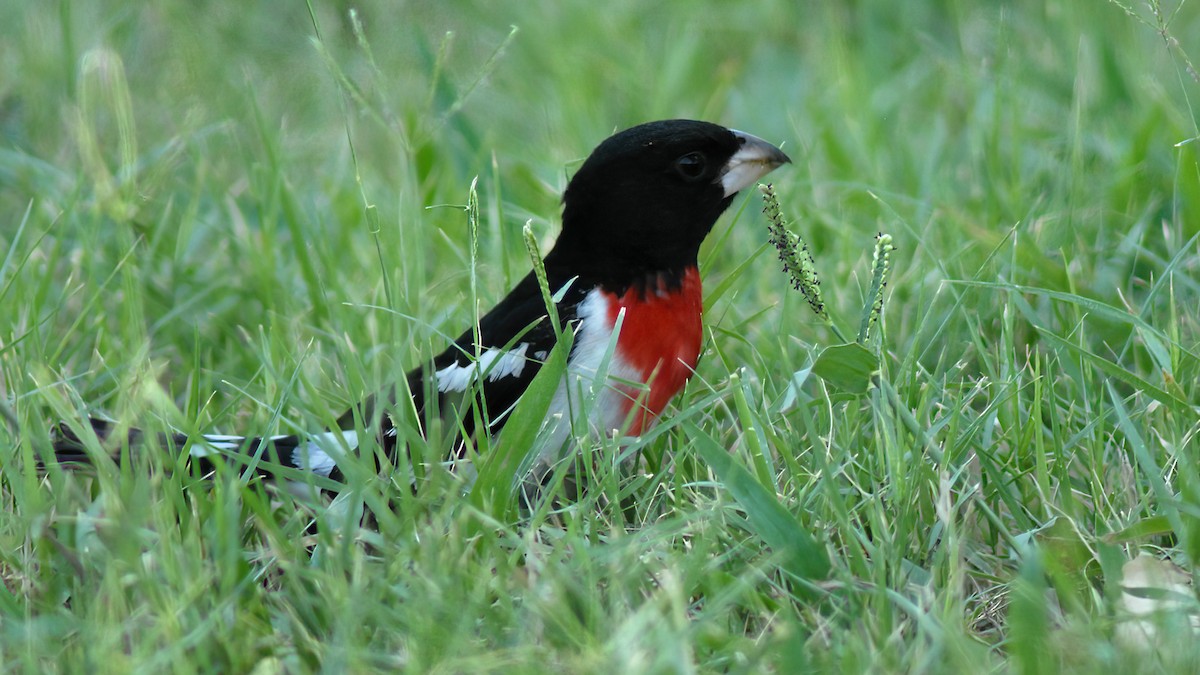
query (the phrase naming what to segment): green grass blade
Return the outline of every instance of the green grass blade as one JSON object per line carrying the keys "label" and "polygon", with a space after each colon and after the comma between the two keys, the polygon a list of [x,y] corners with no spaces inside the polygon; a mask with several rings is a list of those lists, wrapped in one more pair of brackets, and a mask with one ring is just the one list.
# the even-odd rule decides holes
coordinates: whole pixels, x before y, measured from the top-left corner
{"label": "green grass blade", "polygon": [[565,332],[544,362],[505,424],[504,432],[492,446],[491,453],[479,460],[477,479],[469,495],[472,504],[501,521],[506,520],[515,506],[513,498],[518,469],[535,446],[535,442],[556,392],[565,375],[572,342],[572,333]]}
{"label": "green grass blade", "polygon": [[1200,412],[1190,403],[1149,382],[1124,368],[1048,331],[1038,328],[1040,335],[1054,346],[1067,350],[1110,377],[1120,380],[1180,413],[1194,417],[1200,416]]}
{"label": "green grass blade", "polygon": [[776,496],[768,492],[750,471],[738,464],[731,453],[720,445],[716,440],[691,422],[682,425],[694,448],[745,512],[749,527],[780,556],[782,568],[799,579],[810,583],[825,579],[830,572],[831,564],[825,549],[793,514],[782,505]]}

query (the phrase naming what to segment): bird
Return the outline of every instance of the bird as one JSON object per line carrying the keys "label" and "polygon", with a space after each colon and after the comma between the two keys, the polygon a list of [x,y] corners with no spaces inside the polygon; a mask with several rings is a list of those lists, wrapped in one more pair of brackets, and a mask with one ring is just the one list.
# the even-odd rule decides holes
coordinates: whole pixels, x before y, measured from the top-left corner
{"label": "bird", "polygon": [[[562,229],[543,261],[546,288],[551,291],[560,329],[573,332],[567,364],[545,417],[550,428],[540,435],[533,465],[542,475],[567,456],[580,433],[632,437],[648,432],[694,372],[702,350],[702,287],[698,264],[699,247],[739,192],[791,159],[778,147],[756,136],[704,121],[674,119],[645,123],[620,131],[602,141],[571,176],[562,198]],[[269,479],[275,464],[336,481],[345,480],[340,460],[360,447],[359,433],[369,425],[385,455],[394,461],[406,444],[392,413],[409,396],[419,424],[427,425],[430,415],[450,415],[459,439],[447,460],[464,457],[477,433],[500,434],[510,413],[559,340],[536,271],[530,271],[509,293],[441,353],[403,377],[404,387],[370,397],[341,416],[333,429],[307,434],[266,437],[172,434],[159,439],[160,445],[188,449],[189,461],[205,470],[215,467],[214,457],[245,459],[259,453],[270,461],[250,464]],[[59,464],[90,464],[87,436],[94,434],[101,446],[118,458],[122,435],[131,448],[146,440],[137,428],[117,435],[117,423],[93,417],[84,425],[58,424],[53,430],[52,448]],[[596,393],[581,416],[576,395],[584,386]]]}

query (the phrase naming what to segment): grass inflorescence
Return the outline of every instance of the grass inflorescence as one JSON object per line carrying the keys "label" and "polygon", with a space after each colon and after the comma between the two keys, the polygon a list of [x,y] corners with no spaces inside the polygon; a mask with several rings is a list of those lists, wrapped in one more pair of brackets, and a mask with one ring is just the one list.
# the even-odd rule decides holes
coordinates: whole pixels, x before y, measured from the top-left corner
{"label": "grass inflorescence", "polygon": [[[821,283],[814,258],[803,237],[789,228],[772,184],[759,185],[764,205],[763,212],[767,219],[768,243],[776,249],[784,273],[791,280],[793,288],[801,293],[816,316],[839,338],[844,340],[841,332],[829,314],[822,298]],[[856,340],[860,344],[865,344],[870,336],[870,329],[881,319],[884,309],[887,282],[891,269],[891,254],[895,249],[891,235],[883,233],[877,233],[872,258],[870,287],[862,310],[860,325]]]}
{"label": "grass inflorescence", "polygon": [[768,226],[768,241],[777,250],[784,274],[788,275],[792,282],[794,289],[801,292],[815,315],[823,321],[830,322],[821,294],[821,284],[811,252],[800,235],[788,229],[772,184],[759,185],[764,204],[763,213],[767,216]]}
{"label": "grass inflorescence", "polygon": [[878,233],[875,238],[875,243],[872,255],[872,270],[871,281],[857,338],[858,343],[865,343],[869,339],[871,327],[881,320],[883,314],[888,277],[891,270],[891,255],[895,248],[892,243],[891,235],[883,233]]}

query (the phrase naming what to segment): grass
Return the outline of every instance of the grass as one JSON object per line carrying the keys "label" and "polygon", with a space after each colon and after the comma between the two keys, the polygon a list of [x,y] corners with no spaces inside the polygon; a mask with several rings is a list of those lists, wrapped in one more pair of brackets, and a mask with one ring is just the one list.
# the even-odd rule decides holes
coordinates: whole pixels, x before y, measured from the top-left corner
{"label": "grass", "polygon": [[[1161,640],[1124,641],[1123,565],[1143,551],[1193,572],[1200,552],[1200,231],[1195,59],[1200,23],[1195,4],[879,2],[805,6],[797,3],[444,3],[75,3],[68,0],[0,6],[0,399],[8,422],[0,428],[0,663],[10,671],[226,671],[861,672],[1196,672],[1200,650],[1187,622],[1196,598],[1154,620]],[[570,509],[518,518],[502,505],[467,498],[454,477],[433,471],[416,494],[359,466],[336,508],[271,492],[231,469],[202,482],[159,453],[86,474],[36,470],[51,423],[100,412],[145,427],[269,433],[318,428],[437,350],[530,268],[521,231],[527,221],[543,251],[554,238],[561,189],[580,159],[615,128],[670,116],[712,119],[784,144],[796,164],[772,175],[785,216],[810,246],[831,320],[850,336],[870,292],[873,236],[882,230],[895,239],[884,313],[866,344],[882,364],[872,386],[859,393],[836,387],[816,356],[840,341],[778,269],[753,190],[721,222],[703,251],[707,337],[698,374],[644,446],[649,473],[626,480],[600,467],[595,494]],[[478,176],[479,219],[473,248],[465,204]],[[439,441],[412,439],[418,457],[440,453]]]}

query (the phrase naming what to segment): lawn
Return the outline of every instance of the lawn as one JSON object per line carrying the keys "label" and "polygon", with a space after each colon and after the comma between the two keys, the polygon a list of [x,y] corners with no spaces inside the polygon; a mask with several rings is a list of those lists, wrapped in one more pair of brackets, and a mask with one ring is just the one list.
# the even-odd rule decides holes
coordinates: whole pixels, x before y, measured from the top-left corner
{"label": "lawn", "polygon": [[[18,0],[0,5],[0,612],[0,668],[28,672],[805,672],[1200,672],[1200,608],[1190,583],[1200,552],[1200,86],[1200,14],[1195,3],[1064,1],[659,2],[151,2]],[[441,348],[531,269],[523,228],[545,252],[556,234],[562,188],[581,160],[613,130],[671,116],[713,120],[782,145],[795,162],[771,174],[784,221],[810,251],[830,320],[819,319],[779,265],[757,189],[741,195],[702,248],[706,340],[697,373],[653,433],[641,439],[642,471],[624,476],[597,459],[596,488],[578,502],[526,513],[446,472],[430,471],[413,491],[403,471],[377,477],[365,459],[335,503],[292,497],[228,468],[204,480],[166,452],[136,452],[87,472],[40,467],[53,423],[100,415],[149,429],[270,434],[325,427],[361,396],[393,383]],[[882,313],[859,347],[851,347],[872,293],[876,234],[893,238]],[[414,456],[435,457],[446,448],[412,437]],[[583,449],[611,460],[612,446]]]}

